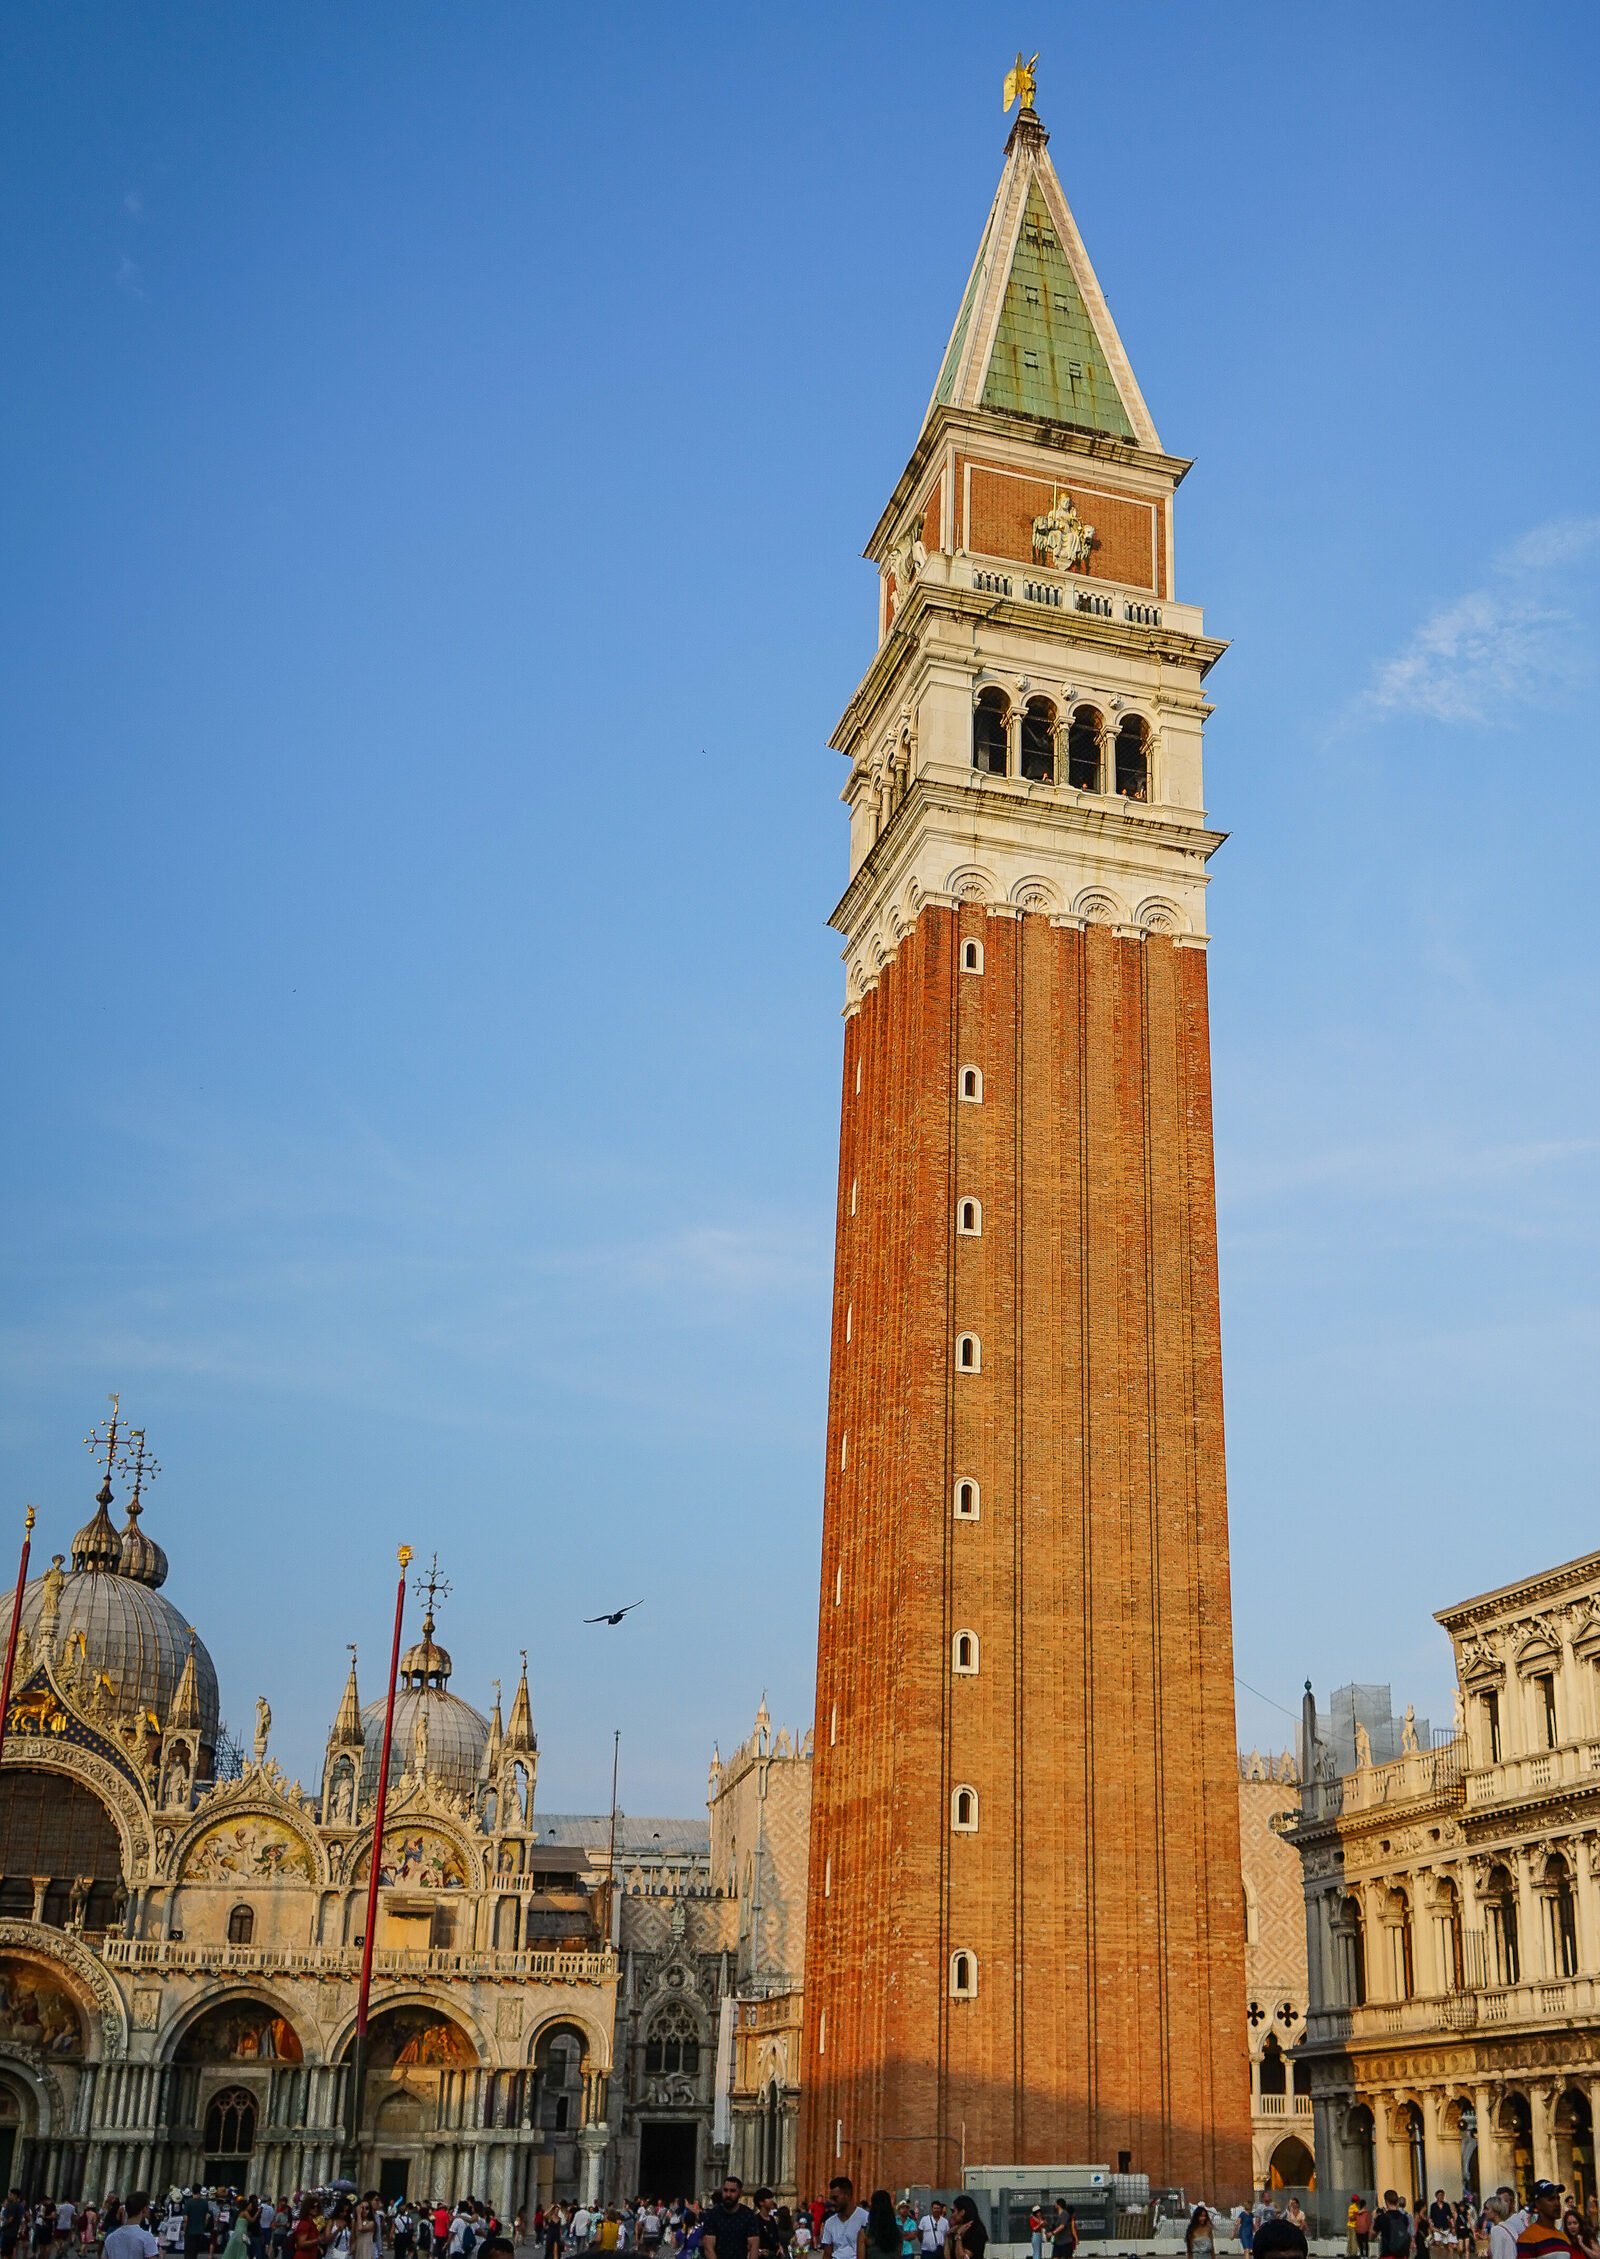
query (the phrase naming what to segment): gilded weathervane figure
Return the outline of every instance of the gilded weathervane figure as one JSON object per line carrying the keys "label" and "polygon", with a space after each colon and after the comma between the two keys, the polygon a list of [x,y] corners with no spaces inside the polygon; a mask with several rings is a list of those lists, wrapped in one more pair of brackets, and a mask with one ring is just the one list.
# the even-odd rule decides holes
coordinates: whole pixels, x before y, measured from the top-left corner
{"label": "gilded weathervane figure", "polygon": [[1033,109],[1036,90],[1036,65],[1039,59],[1037,51],[1030,60],[1025,62],[1019,50],[1012,68],[1007,72],[1003,87],[1003,110],[1008,112],[1014,104],[1019,102],[1023,110]]}

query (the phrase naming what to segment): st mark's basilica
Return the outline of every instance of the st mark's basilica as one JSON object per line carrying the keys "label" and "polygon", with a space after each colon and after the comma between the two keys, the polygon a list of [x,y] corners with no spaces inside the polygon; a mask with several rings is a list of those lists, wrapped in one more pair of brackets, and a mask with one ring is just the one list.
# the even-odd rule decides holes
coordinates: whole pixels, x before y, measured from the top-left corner
{"label": "st mark's basilica", "polygon": [[[712,1769],[709,1823],[536,1813],[537,1749],[525,1656],[507,1713],[496,1691],[487,1717],[456,1693],[434,1615],[442,1580],[426,1577],[421,1635],[401,1656],[380,1883],[367,2082],[358,2139],[350,2139],[351,2059],[385,1703],[361,1703],[353,1654],[314,1788],[288,1778],[269,1753],[270,1709],[258,1700],[252,1751],[236,1750],[221,1727],[217,1675],[204,1643],[166,1593],[168,1556],[143,1527],[144,1439],[127,1454],[114,1409],[98,1445],[107,1466],[91,1518],[23,1593],[0,1787],[0,2184],[59,2193],[223,2182],[284,2194],[354,2169],[388,2195],[476,2192],[502,2209],[586,2194],[645,2170],[664,2186],[695,2189],[732,2154],[775,2181],[792,2173],[799,1953],[802,1947],[811,1737],[773,1731],[763,1705],[747,1746]],[[117,1470],[132,1478],[122,1527],[113,1516]]]}

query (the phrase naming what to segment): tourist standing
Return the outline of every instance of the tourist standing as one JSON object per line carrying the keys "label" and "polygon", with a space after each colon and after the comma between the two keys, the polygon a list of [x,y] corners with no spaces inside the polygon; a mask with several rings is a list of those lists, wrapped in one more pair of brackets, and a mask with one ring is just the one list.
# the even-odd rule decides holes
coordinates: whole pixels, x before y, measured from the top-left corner
{"label": "tourist standing", "polygon": [[743,2202],[743,2184],[740,2177],[730,2174],[725,2176],[717,2202],[708,2208],[703,2220],[700,2247],[708,2259],[760,2259],[761,2244],[760,2221],[756,2212]]}
{"label": "tourist standing", "polygon": [[822,2220],[819,2239],[823,2259],[856,2259],[859,2237],[867,2222],[867,2208],[856,2202],[852,2183],[847,2175],[834,2177],[829,2186],[830,2208]]}
{"label": "tourist standing", "polygon": [[951,2209],[951,2235],[954,2251],[963,2259],[982,2259],[989,2239],[972,2198],[963,2192],[954,2199]]}
{"label": "tourist standing", "polygon": [[1185,2230],[1184,2243],[1188,2259],[1215,2259],[1216,2243],[1211,2214],[1204,2205],[1196,2205],[1192,2212]]}
{"label": "tourist standing", "polygon": [[159,2243],[148,2227],[148,2215],[151,2199],[147,2193],[141,2191],[129,2196],[124,2221],[107,2234],[104,2245],[104,2259],[158,2259]]}
{"label": "tourist standing", "polygon": [[1055,2201],[1055,2215],[1051,2227],[1051,2259],[1074,2259],[1080,2239],[1074,2210],[1067,2206],[1064,2199],[1058,2197]]}

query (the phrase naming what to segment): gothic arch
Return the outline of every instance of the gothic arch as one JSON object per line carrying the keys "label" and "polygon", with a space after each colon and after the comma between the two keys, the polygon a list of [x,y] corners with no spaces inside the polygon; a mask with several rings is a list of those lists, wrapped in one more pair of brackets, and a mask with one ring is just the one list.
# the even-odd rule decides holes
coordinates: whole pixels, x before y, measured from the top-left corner
{"label": "gothic arch", "polygon": [[[430,1805],[397,1812],[392,1805],[385,1818],[384,1839],[386,1848],[395,1840],[431,1834],[442,1839],[458,1857],[465,1880],[461,1885],[444,1884],[445,1891],[480,1889],[493,1879],[482,1871],[481,1846],[469,1840],[458,1818],[438,1814]],[[359,1839],[351,1845],[348,1862],[348,1881],[363,1884],[368,1878],[373,1832],[369,1822]]]}
{"label": "gothic arch", "polygon": [[526,2042],[525,2055],[529,2065],[535,2061],[540,2043],[563,2027],[569,2028],[583,2043],[585,2072],[609,2075],[612,2067],[610,2041],[583,2011],[562,2008],[550,2010],[536,2026]]}
{"label": "gothic arch", "polygon": [[29,1770],[65,1775],[96,1796],[106,1809],[120,1840],[124,1883],[131,1886],[137,1879],[156,1873],[157,1853],[148,1808],[119,1768],[93,1750],[59,1741],[23,1740],[7,1734],[6,1771]]}
{"label": "gothic arch", "polygon": [[[301,2061],[317,2060],[316,2047],[307,2045],[303,2018],[277,1996],[269,1982],[246,1980],[209,1988],[183,2011],[163,2036],[159,2060],[169,2064],[176,2061],[183,2045],[199,2024],[214,2013],[232,2006],[261,2010],[288,2026],[301,2050]],[[274,2058],[266,2057],[259,2060],[267,2064]]]}
{"label": "gothic arch", "polygon": [[299,1813],[275,1795],[257,1791],[237,1799],[208,1797],[173,1842],[165,1865],[175,1885],[224,1880],[244,1888],[253,1883],[270,1884],[280,1879],[274,1872],[241,1870],[222,1876],[190,1875],[189,1863],[202,1841],[214,1828],[236,1826],[244,1830],[251,1822],[281,1827],[302,1849],[309,1865],[308,1887],[325,1886],[333,1879],[322,1846]]}
{"label": "gothic arch", "polygon": [[[89,2037],[88,2055],[111,2060],[126,2053],[128,2028],[126,2011],[118,1989],[101,1962],[69,1933],[29,1922],[3,1919],[0,1923],[0,1950],[55,1964],[58,1971],[65,1974],[84,2011]],[[93,2044],[94,2010],[98,2009],[102,2044],[98,2049]]]}
{"label": "gothic arch", "polygon": [[21,2091],[23,2104],[21,2130],[27,2138],[49,2138],[66,2130],[70,2121],[63,2089],[54,2071],[29,2051],[0,2042],[0,2072]]}
{"label": "gothic arch", "polygon": [[[452,1997],[447,2003],[419,1986],[399,1986],[380,1995],[375,1985],[370,2018],[371,2024],[394,2009],[409,2007],[421,2009],[442,2022],[456,2024],[485,2066],[499,2061],[503,2052],[484,2031],[480,2021]],[[331,2032],[325,2060],[339,2062],[353,2046],[355,2035],[355,2013],[353,2008]]]}

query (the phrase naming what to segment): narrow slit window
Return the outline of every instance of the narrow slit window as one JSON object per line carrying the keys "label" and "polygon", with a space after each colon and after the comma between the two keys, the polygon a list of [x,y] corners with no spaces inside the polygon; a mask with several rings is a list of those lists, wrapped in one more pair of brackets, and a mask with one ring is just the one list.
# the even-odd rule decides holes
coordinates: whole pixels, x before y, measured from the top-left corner
{"label": "narrow slit window", "polygon": [[965,973],[982,974],[984,970],[983,942],[975,939],[966,939],[961,946],[961,968]]}
{"label": "narrow slit window", "polygon": [[957,1337],[956,1350],[957,1369],[962,1372],[976,1373],[982,1370],[982,1352],[979,1337],[971,1333],[962,1333]]}
{"label": "narrow slit window", "polygon": [[974,1520],[980,1519],[980,1488],[978,1483],[970,1478],[961,1478],[954,1486],[954,1518]]}
{"label": "narrow slit window", "polygon": [[960,1077],[959,1096],[963,1102],[983,1103],[983,1076],[981,1070],[974,1065],[961,1068]]}
{"label": "narrow slit window", "polygon": [[977,1961],[975,1955],[965,1950],[960,1950],[951,1955],[950,1968],[950,1991],[952,1998],[969,1999],[977,1995]]}
{"label": "narrow slit window", "polygon": [[952,1669],[958,1675],[977,1675],[979,1670],[979,1641],[976,1632],[963,1629],[955,1634],[952,1644]]}
{"label": "narrow slit window", "polygon": [[978,1830],[978,1798],[976,1790],[969,1786],[958,1786],[952,1795],[952,1827],[955,1832],[972,1833]]}
{"label": "narrow slit window", "polygon": [[963,1198],[957,1204],[957,1231],[960,1236],[980,1236],[982,1231],[982,1214],[980,1202],[973,1198]]}

